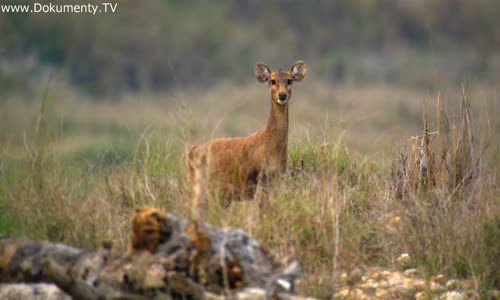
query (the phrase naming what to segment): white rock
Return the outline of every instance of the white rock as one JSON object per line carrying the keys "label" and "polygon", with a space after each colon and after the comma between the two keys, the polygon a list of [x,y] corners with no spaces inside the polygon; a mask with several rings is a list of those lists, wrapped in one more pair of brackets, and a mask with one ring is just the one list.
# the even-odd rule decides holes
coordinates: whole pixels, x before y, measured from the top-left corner
{"label": "white rock", "polygon": [[451,292],[447,292],[442,295],[441,294],[440,300],[465,300],[465,297],[463,293],[456,291],[449,291]]}
{"label": "white rock", "polygon": [[462,289],[463,287],[463,283],[456,279],[451,279],[446,282],[446,288],[450,290],[458,289]]}

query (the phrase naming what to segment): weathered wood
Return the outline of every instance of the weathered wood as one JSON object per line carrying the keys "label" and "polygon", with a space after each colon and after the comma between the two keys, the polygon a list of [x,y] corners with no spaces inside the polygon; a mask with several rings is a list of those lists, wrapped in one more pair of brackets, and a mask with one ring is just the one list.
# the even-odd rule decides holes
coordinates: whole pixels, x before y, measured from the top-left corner
{"label": "weathered wood", "polygon": [[52,284],[45,284],[0,284],[0,299],[5,300],[18,300],[22,299],[39,300],[71,300],[71,297],[64,293],[56,286]]}
{"label": "weathered wood", "polygon": [[[264,299],[275,298],[296,300],[308,299],[292,295],[294,282],[300,274],[297,263],[292,263],[286,268],[275,259],[250,236],[236,228],[219,228],[197,223],[193,224],[169,214],[160,216],[162,226],[158,249],[153,253],[141,251],[132,251],[121,257],[111,257],[111,245],[105,244],[96,252],[79,249],[62,244],[5,237],[0,237],[0,283],[52,283],[65,293],[75,299],[148,299],[156,297],[164,299],[224,299],[229,296],[241,299]],[[1,285],[4,289],[10,285]]]}

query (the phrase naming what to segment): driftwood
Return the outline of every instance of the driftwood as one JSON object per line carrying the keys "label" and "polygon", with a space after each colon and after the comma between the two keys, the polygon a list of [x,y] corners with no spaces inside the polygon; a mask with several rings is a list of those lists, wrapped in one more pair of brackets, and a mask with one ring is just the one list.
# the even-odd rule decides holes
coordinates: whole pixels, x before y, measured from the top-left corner
{"label": "driftwood", "polygon": [[[74,299],[222,299],[235,297],[239,299],[309,299],[292,295],[294,291],[294,282],[300,275],[299,266],[294,262],[287,265],[279,262],[253,238],[241,230],[234,228],[218,228],[195,222],[191,223],[170,214],[155,215],[162,228],[153,235],[158,243],[153,252],[138,248],[132,249],[123,257],[111,257],[111,244],[103,244],[99,250],[95,252],[79,249],[62,244],[5,237],[0,237],[0,294],[7,298],[3,292],[18,288],[18,284],[13,285],[4,283],[52,283]],[[39,289],[38,295],[46,288],[54,288],[49,285],[27,285],[26,289]],[[37,298],[40,299],[65,299],[63,294],[53,298]],[[149,228],[145,234],[151,233]]]}
{"label": "driftwood", "polygon": [[5,300],[18,300],[22,299],[39,300],[71,300],[71,298],[54,285],[50,284],[41,283],[39,284],[0,284],[0,299]]}

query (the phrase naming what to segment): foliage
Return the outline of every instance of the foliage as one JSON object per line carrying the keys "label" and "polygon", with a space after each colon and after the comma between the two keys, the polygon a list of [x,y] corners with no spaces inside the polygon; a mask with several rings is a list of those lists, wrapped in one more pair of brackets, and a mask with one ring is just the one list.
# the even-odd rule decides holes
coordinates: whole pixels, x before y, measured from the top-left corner
{"label": "foliage", "polygon": [[[478,293],[498,285],[498,232],[500,211],[497,182],[493,174],[498,167],[489,160],[490,153],[483,149],[487,141],[499,141],[496,135],[487,135],[479,124],[487,121],[484,117],[478,119],[478,125],[473,127],[475,115],[468,107],[470,102],[463,100],[464,108],[457,122],[453,115],[453,106],[446,111],[436,102],[438,120],[433,125],[427,115],[428,107],[424,109],[423,130],[418,141],[410,138],[408,151],[395,154],[392,177],[389,163],[382,158],[363,155],[347,147],[336,132],[320,139],[300,134],[299,127],[292,131],[289,159],[289,172],[279,180],[258,190],[255,201],[234,203],[226,208],[221,206],[216,194],[209,194],[200,207],[203,221],[214,225],[242,227],[277,252],[279,258],[296,257],[309,275],[299,287],[299,291],[323,298],[333,297],[341,273],[376,266],[392,267],[401,253],[410,253],[410,265],[425,271],[429,277],[439,272],[451,277],[474,278]],[[220,95],[239,94],[244,88],[219,88],[202,93],[199,110],[185,107],[182,96],[170,96],[179,101],[181,108],[164,107],[155,101],[139,104],[125,101],[121,104],[72,102],[62,103],[51,93],[31,116],[41,122],[31,122],[19,149],[14,137],[21,134],[24,120],[18,118],[13,126],[7,117],[3,119],[7,128],[12,128],[11,137],[4,138],[0,169],[0,232],[15,233],[35,239],[49,239],[95,250],[102,241],[113,241],[115,251],[124,252],[128,241],[128,220],[136,205],[151,205],[188,217],[192,214],[191,192],[183,164],[184,145],[194,140],[205,139],[213,133],[204,122],[214,122],[205,105],[216,111],[217,121],[224,113],[223,106],[231,112],[244,107],[246,100],[228,105]],[[247,109],[228,124],[237,127],[226,131],[244,132],[250,128],[238,129],[249,118]],[[365,128],[359,130],[350,143],[363,138],[371,144],[379,137]],[[128,127],[128,142],[122,147],[117,146],[117,137],[124,133],[117,124]],[[401,127],[414,120],[395,115],[391,122]],[[67,130],[61,118],[70,111],[76,111]],[[339,100],[335,108],[345,115],[352,107]],[[305,109],[291,119],[302,124],[309,111]],[[121,160],[111,160],[102,153],[106,146]],[[386,137],[383,142],[374,146],[370,155],[386,143],[392,148],[394,143]],[[325,107],[319,103],[309,122],[325,111]],[[347,100],[358,96],[359,89],[345,93]],[[82,131],[87,127],[92,138],[87,143]],[[16,115],[16,103],[5,107]],[[420,168],[423,156],[428,158],[426,168]],[[371,102],[378,101],[371,89]],[[98,150],[86,152],[90,144]],[[141,121],[143,114],[149,122],[144,125]],[[386,92],[380,95],[381,100],[388,98]],[[75,141],[70,138],[79,134],[83,135]],[[167,119],[162,111],[172,114]],[[370,118],[368,113],[357,118]],[[192,94],[183,95],[188,100]]]}
{"label": "foliage", "polygon": [[[475,76],[481,77],[490,71],[494,52],[500,45],[498,30],[499,6],[492,0],[400,1],[314,1],[272,1],[266,4],[244,1],[197,1],[155,0],[137,4],[135,0],[119,1],[116,13],[98,14],[57,14],[3,14],[0,23],[1,54],[5,65],[33,58],[42,65],[37,72],[19,70],[18,64],[5,75],[0,66],[0,78],[6,76],[14,83],[12,88],[19,84],[28,84],[33,74],[43,75],[43,66],[49,66],[65,74],[69,81],[84,91],[95,94],[118,95],[124,90],[169,90],[176,87],[196,84],[207,85],[228,77],[239,80],[251,77],[251,65],[256,61],[262,60],[275,64],[289,63],[299,58],[319,61],[314,68],[324,76],[345,80],[363,75],[363,69],[375,62],[361,60],[357,52],[364,51],[369,55],[381,55],[375,61],[383,60],[383,69],[396,68],[382,77],[393,82],[405,78],[409,72],[396,70],[409,61],[405,59],[393,66],[394,51],[402,48],[421,49],[425,53],[432,53],[433,59],[451,67],[457,64],[468,69]],[[458,49],[464,53],[474,52],[474,59],[446,61]],[[429,74],[412,74],[422,81]],[[55,4],[68,4],[63,1],[49,1]],[[418,61],[410,61],[415,66],[419,66]],[[416,78],[408,78],[408,82],[414,82]],[[458,70],[449,70],[451,76]]]}
{"label": "foliage", "polygon": [[470,102],[462,85],[462,96],[460,118],[456,121],[449,118],[446,111],[440,106],[440,94],[436,93],[435,130],[431,130],[427,104],[424,102],[423,117],[423,127],[421,135],[413,137],[408,141],[409,147],[400,153],[399,159],[394,162],[392,168],[392,188],[396,198],[400,201],[397,205],[402,217],[403,229],[401,237],[418,265],[422,265],[430,275],[445,270],[454,276],[465,277],[473,277],[481,282],[483,287],[496,286],[500,283],[500,278],[495,270],[500,266],[489,259],[490,255],[498,248],[492,239],[499,232],[493,233],[498,221],[498,188],[493,170],[489,168],[485,155],[488,151],[488,133],[484,136],[480,136],[473,121]]}

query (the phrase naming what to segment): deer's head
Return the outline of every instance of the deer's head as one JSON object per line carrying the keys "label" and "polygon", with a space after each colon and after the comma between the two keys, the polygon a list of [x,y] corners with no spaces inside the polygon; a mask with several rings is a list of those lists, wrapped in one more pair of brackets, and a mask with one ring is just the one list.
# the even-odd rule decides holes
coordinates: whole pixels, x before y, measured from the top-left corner
{"label": "deer's head", "polygon": [[292,87],[294,82],[302,81],[304,78],[307,71],[307,65],[302,61],[298,61],[288,70],[284,70],[280,69],[271,71],[269,67],[262,63],[256,63],[254,69],[255,75],[258,81],[262,83],[267,82],[271,91],[271,102],[284,106],[289,102],[292,94]]}

